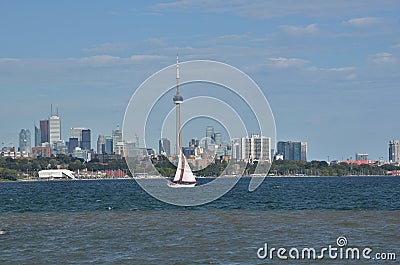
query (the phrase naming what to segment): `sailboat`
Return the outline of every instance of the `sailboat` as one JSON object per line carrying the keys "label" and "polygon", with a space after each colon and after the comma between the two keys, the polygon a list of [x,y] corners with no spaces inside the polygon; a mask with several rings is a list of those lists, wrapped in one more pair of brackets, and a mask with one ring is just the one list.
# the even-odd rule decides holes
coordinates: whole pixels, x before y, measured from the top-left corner
{"label": "sailboat", "polygon": [[193,187],[195,186],[197,182],[195,177],[192,172],[189,164],[186,159],[186,158],[182,152],[181,152],[179,156],[179,159],[177,168],[174,179],[171,183],[169,180],[168,185],[170,187],[178,188],[183,187]]}

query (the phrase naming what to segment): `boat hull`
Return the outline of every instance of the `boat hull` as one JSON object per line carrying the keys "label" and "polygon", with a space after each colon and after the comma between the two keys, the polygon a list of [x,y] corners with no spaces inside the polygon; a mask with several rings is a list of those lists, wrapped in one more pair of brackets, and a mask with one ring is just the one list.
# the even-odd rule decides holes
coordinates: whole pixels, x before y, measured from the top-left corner
{"label": "boat hull", "polygon": [[175,188],[186,188],[195,187],[196,183],[178,183],[170,182],[170,181],[166,184],[170,187]]}

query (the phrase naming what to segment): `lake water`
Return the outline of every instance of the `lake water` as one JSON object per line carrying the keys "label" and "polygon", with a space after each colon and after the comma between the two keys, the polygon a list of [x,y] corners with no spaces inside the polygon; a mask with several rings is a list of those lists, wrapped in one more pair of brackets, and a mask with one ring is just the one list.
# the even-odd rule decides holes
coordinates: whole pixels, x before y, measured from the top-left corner
{"label": "lake water", "polygon": [[209,204],[193,207],[181,207],[165,204],[148,195],[132,180],[21,182],[0,182],[0,240],[0,264],[219,264],[360,264],[360,261],[332,259],[312,260],[282,260],[274,256],[273,260],[258,258],[257,251],[266,245],[277,248],[302,248],[311,247],[320,249],[329,245],[336,246],[336,239],[340,236],[346,237],[349,246],[362,249],[368,247],[375,253],[396,253],[397,261],[360,260],[364,264],[396,264],[400,258],[400,177],[329,177],[287,178],[267,178],[255,192],[247,192],[248,179],[243,179],[225,196]]}

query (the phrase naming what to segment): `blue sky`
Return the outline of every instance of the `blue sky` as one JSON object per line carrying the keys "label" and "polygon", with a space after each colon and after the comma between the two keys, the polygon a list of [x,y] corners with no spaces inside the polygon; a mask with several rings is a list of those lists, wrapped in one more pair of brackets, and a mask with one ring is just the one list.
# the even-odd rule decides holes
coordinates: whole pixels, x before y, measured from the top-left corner
{"label": "blue sky", "polygon": [[177,1],[0,1],[0,54],[1,128],[0,143],[17,145],[20,128],[33,129],[33,122],[49,117],[50,103],[59,107],[63,130],[62,137],[67,140],[70,127],[88,127],[93,130],[93,144],[99,133],[108,135],[117,124],[122,124],[124,112],[132,93],[145,79],[156,71],[174,63],[177,51],[182,60],[207,59],[225,62],[242,70],[254,79],[265,93],[275,116],[278,140],[303,140],[309,143],[309,159],[338,159],[354,157],[355,152],[368,152],[371,159],[387,158],[389,139],[400,138],[400,125],[398,118],[400,91],[400,4],[396,1],[343,0],[331,1],[200,1],[185,0]]}

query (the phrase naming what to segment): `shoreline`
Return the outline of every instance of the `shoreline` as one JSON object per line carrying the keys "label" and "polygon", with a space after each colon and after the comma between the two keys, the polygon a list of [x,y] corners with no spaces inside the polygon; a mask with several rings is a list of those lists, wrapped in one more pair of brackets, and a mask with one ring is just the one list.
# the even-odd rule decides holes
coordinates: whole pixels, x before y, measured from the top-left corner
{"label": "shoreline", "polygon": [[[146,180],[163,179],[167,180],[171,178],[167,178],[156,176],[155,177],[141,178],[124,177],[114,178],[87,178],[65,179],[20,179],[14,180],[0,179],[0,183],[5,182],[34,182],[69,181],[82,181],[105,180]],[[305,175],[285,175],[275,176],[268,175],[266,176],[243,176],[239,177],[235,176],[219,176],[222,178],[280,178],[341,178],[362,177],[400,177],[400,176],[384,175],[355,175],[333,176],[327,176]],[[199,179],[215,179],[219,177],[208,176],[206,177],[196,177]]]}

